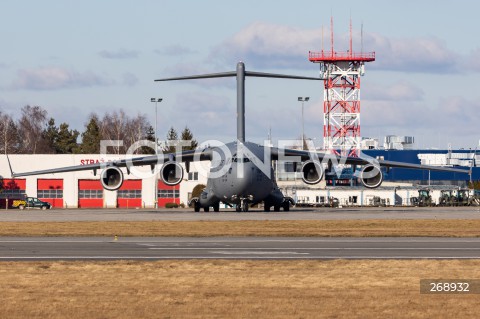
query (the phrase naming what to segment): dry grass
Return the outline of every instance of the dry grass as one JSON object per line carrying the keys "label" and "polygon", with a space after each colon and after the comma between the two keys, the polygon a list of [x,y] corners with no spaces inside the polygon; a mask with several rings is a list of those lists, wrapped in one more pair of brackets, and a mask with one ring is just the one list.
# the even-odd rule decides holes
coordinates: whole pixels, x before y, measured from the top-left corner
{"label": "dry grass", "polygon": [[469,260],[431,261],[424,260],[412,261],[393,260],[383,261],[220,261],[202,261],[117,262],[0,262],[0,297],[2,304],[0,311],[0,318],[219,318],[407,318],[477,318],[480,310],[479,295],[427,295],[419,293],[419,280],[425,278],[456,278],[463,279],[480,278],[480,261]]}
{"label": "dry grass", "polygon": [[0,236],[111,236],[115,235],[124,236],[196,236],[200,237],[213,236],[308,236],[379,237],[393,236],[397,237],[416,236],[463,237],[480,237],[480,220],[329,220],[323,221],[309,220],[301,221],[175,221],[123,222],[0,222]]}

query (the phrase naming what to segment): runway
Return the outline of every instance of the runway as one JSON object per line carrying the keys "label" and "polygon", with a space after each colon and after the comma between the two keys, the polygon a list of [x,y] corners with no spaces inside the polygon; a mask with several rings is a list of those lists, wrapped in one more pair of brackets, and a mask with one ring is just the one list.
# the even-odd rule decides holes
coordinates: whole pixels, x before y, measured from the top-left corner
{"label": "runway", "polygon": [[274,259],[278,260],[307,259],[329,260],[334,259],[480,259],[480,238],[298,238],[284,237],[280,238],[262,237],[172,238],[107,238],[70,238],[60,237],[56,238],[36,237],[9,238],[3,237],[0,241],[0,261],[7,261],[74,260],[154,260],[177,259]]}

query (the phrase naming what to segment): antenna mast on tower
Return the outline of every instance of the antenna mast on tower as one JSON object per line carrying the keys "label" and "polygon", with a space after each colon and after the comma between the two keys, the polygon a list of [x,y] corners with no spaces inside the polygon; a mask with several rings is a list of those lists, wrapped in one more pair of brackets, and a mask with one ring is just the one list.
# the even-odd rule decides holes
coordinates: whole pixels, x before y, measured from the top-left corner
{"label": "antenna mast on tower", "polygon": [[361,138],[360,133],[360,76],[363,76],[365,71],[365,63],[375,61],[375,52],[364,53],[362,44],[362,53],[357,53],[353,52],[352,30],[352,23],[350,18],[350,31],[349,48],[347,52],[335,51],[334,47],[333,16],[331,19],[331,51],[313,52],[309,51],[309,61],[320,64],[320,77],[324,78],[324,149],[336,154],[346,156],[357,156],[359,152]]}

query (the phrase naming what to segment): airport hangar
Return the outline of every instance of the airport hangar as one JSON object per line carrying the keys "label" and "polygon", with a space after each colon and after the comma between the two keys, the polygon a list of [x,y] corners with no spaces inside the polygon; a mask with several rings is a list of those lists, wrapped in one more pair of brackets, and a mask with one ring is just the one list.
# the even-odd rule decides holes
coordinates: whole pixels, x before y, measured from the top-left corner
{"label": "airport hangar", "polygon": [[[12,179],[6,155],[1,155],[0,160],[0,177],[4,189],[0,194],[0,198],[16,198],[24,196],[36,197],[40,199],[51,203],[53,208],[147,208],[164,207],[168,203],[187,203],[189,194],[198,183],[198,173],[185,174],[184,180],[180,185],[168,186],[151,174],[149,166],[142,170],[143,175],[139,177],[132,174],[126,174],[126,170],[122,169],[125,179],[119,190],[113,191],[104,190],[100,181],[101,170],[98,170],[97,175],[91,170],[54,174],[36,175],[23,178]],[[98,162],[106,162],[124,158],[124,155],[74,154],[41,154],[37,155],[8,155],[14,172],[22,172],[68,166],[92,164]],[[189,174],[192,180],[187,180]]]}
{"label": "airport hangar", "polygon": [[[189,174],[184,170],[183,180],[179,185],[169,186],[151,174],[149,166],[143,167],[141,176],[129,174],[123,168],[125,180],[120,189],[116,191],[103,190],[100,180],[101,169],[95,176],[92,170],[65,173],[30,176],[12,180],[6,155],[0,155],[0,181],[3,185],[3,191],[0,191],[0,198],[18,198],[26,195],[50,202],[54,208],[148,208],[165,207],[166,203],[187,204],[196,185],[206,184],[210,161],[192,163]],[[279,186],[287,196],[292,196],[296,201],[303,202],[308,198],[308,202],[319,202],[321,198],[337,197],[340,202],[364,206],[369,204],[372,198],[377,196],[383,199],[387,206],[410,204],[410,198],[418,196],[418,186],[411,185],[413,181],[425,185],[429,175],[423,171],[415,171],[416,177],[401,170],[385,174],[385,181],[379,189],[370,189],[348,185],[331,187],[328,178],[317,185],[307,187],[295,173],[282,171],[277,172]],[[75,154],[39,154],[35,155],[9,155],[13,170],[17,172],[22,172],[60,167],[89,164],[99,162],[106,162],[123,158],[123,155]],[[432,173],[431,185],[465,183],[465,176],[452,176]],[[404,154],[404,152],[374,151],[371,155],[391,159],[389,154]],[[414,152],[410,151],[411,162],[421,161],[422,156],[419,151]],[[480,167],[474,166],[474,180],[480,180]],[[352,196],[357,198],[353,204]],[[454,181],[460,177],[463,181]],[[424,150],[430,154],[432,150]]]}

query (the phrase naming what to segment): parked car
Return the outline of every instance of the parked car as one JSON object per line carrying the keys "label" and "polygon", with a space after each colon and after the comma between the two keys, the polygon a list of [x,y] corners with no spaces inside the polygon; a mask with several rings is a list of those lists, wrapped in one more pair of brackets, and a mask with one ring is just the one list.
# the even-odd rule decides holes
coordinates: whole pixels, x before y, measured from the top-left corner
{"label": "parked car", "polygon": [[23,203],[18,204],[18,208],[20,209],[31,208],[36,208],[44,210],[49,209],[51,209],[51,204],[47,202],[42,201],[37,198],[33,197],[26,197]]}

